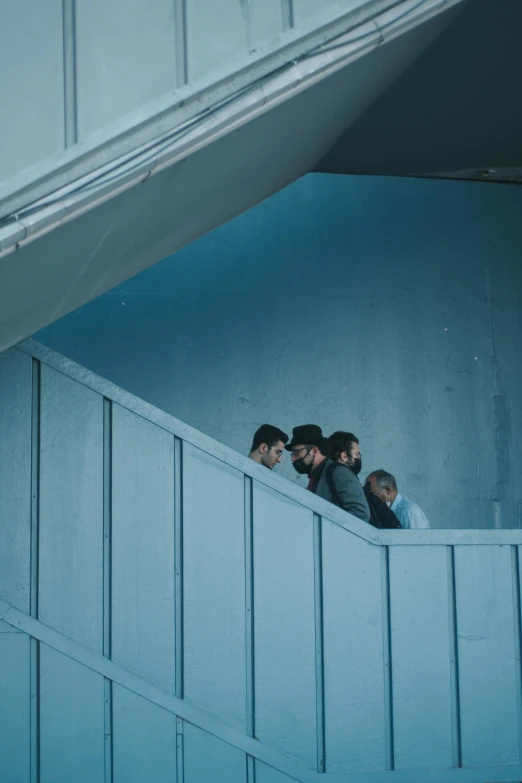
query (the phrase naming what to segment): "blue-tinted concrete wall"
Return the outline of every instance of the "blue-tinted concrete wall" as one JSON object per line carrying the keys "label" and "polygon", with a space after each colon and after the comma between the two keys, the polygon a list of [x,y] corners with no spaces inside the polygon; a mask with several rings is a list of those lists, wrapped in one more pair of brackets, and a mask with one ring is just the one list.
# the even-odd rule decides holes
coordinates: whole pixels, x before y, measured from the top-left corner
{"label": "blue-tinted concrete wall", "polygon": [[[266,420],[290,431],[295,424],[316,421],[327,433],[338,427],[358,433],[363,451],[363,471],[383,467],[394,472],[404,493],[421,504],[434,527],[517,527],[521,525],[521,481],[522,363],[520,341],[522,274],[520,251],[521,189],[486,184],[310,175],[278,195],[40,333],[38,339],[237,450],[247,452],[252,432]],[[282,471],[294,479],[289,464]]]}

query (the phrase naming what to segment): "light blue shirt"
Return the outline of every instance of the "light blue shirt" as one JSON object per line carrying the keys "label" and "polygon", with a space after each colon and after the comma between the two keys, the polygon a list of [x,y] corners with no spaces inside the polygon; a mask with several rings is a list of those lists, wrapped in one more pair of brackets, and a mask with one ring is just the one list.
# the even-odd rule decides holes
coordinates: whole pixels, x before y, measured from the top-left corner
{"label": "light blue shirt", "polygon": [[391,506],[391,510],[395,513],[403,528],[408,529],[426,529],[431,527],[426,516],[418,505],[404,497],[399,492]]}

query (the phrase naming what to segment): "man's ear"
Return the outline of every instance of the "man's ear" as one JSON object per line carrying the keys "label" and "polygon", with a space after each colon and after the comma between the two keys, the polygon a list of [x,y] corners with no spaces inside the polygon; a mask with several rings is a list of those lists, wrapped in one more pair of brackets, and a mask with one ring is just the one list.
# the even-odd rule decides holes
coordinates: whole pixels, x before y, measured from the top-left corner
{"label": "man's ear", "polygon": [[267,453],[269,449],[266,443],[261,443],[259,446],[259,452],[263,454]]}

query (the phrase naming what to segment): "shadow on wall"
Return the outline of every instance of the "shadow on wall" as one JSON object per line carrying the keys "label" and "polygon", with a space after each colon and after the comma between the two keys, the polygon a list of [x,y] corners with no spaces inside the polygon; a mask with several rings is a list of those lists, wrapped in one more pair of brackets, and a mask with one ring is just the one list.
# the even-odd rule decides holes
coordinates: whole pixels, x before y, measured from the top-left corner
{"label": "shadow on wall", "polygon": [[[396,474],[400,490],[423,507],[433,527],[521,527],[521,409],[522,363],[519,334],[522,270],[519,261],[520,190],[501,186],[438,181],[347,177],[311,174],[253,209],[36,335],[37,339],[243,453],[248,453],[253,432],[265,420],[289,432],[294,425],[314,421],[328,434],[335,429],[351,430],[359,436],[363,453],[363,474],[382,467]],[[290,479],[296,478],[288,460],[282,471]]]}

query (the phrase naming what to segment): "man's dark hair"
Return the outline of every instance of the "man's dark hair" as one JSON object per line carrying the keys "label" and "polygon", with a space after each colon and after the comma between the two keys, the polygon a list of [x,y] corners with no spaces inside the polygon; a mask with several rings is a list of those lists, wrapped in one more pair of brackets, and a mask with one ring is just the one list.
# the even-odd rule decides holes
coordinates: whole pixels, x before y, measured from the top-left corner
{"label": "man's dark hair", "polygon": [[256,450],[263,442],[270,448],[274,446],[281,441],[286,444],[289,438],[288,435],[276,427],[268,424],[263,424],[254,434],[251,452]]}
{"label": "man's dark hair", "polygon": [[359,443],[358,438],[353,433],[341,431],[336,431],[327,439],[328,449],[328,455],[333,461],[338,461],[342,452],[345,451],[350,453],[353,443]]}
{"label": "man's dark hair", "polygon": [[376,486],[380,489],[390,488],[397,491],[397,486],[395,477],[390,473],[382,469],[378,469],[369,474],[368,478],[374,477],[376,482]]}

